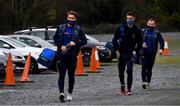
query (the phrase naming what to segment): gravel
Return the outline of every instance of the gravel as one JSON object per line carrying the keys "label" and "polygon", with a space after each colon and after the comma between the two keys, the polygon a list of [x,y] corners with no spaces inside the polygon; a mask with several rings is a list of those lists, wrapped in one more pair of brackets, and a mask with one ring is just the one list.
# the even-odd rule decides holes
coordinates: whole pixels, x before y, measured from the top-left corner
{"label": "gravel", "polygon": [[[180,83],[178,82],[180,79],[180,75],[179,71],[180,67],[178,64],[165,64],[161,65],[155,64],[153,69],[153,73],[151,87],[149,90],[143,90],[141,87],[141,78],[140,74],[141,74],[139,65],[134,65],[134,79],[132,88],[133,94],[132,96],[121,96],[119,93],[119,87],[120,85],[118,76],[117,63],[106,63],[106,65],[101,66],[100,73],[88,73],[88,76],[76,76],[76,80],[75,87],[73,95],[74,100],[73,101],[62,103],[66,105],[72,104],[79,105],[120,105],[124,104],[135,105],[150,105],[154,104],[159,105],[176,105],[180,104]],[[0,89],[0,104],[3,105],[57,105],[62,104],[58,99],[59,93],[57,84],[58,73],[53,72],[49,71],[45,71],[38,75],[29,75],[29,78],[35,83],[17,83],[16,86],[4,86],[1,82]],[[65,88],[66,91],[68,78],[66,75]],[[17,81],[20,76],[16,76]],[[85,71],[88,71],[88,68],[85,68]]]}
{"label": "gravel", "polygon": [[[59,94],[57,82],[58,78],[58,73],[49,70],[45,71],[40,74],[29,75],[30,80],[34,81],[34,83],[17,83],[16,86],[4,86],[3,83],[0,83],[0,104],[3,105],[180,105],[180,67],[178,63],[170,64],[154,64],[153,71],[151,87],[149,90],[143,90],[141,86],[142,82],[141,81],[141,66],[137,65],[134,65],[133,80],[132,90],[133,94],[132,96],[121,96],[119,92],[120,82],[119,83],[117,63],[113,62],[111,63],[103,63],[100,69],[101,73],[88,73],[88,76],[76,76],[75,86],[73,94],[73,101],[62,103],[59,100]],[[67,93],[68,80],[68,76],[66,76],[65,83],[65,93]],[[105,42],[105,38],[109,40],[110,36],[105,37],[96,36],[99,38],[103,38]],[[17,74],[15,77],[17,81],[20,79],[20,75]],[[90,69],[87,67],[85,67],[85,71],[88,71]]]}

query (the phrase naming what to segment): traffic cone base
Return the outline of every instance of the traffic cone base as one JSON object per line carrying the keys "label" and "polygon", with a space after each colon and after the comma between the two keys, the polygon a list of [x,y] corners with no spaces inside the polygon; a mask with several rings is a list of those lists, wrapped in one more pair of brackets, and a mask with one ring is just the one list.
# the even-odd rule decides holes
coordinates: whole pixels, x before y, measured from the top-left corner
{"label": "traffic cone base", "polygon": [[76,72],[75,76],[88,76],[88,74],[82,73],[83,74],[77,73]]}
{"label": "traffic cone base", "polygon": [[101,71],[96,71],[98,70],[94,71],[90,70],[85,72],[88,73],[101,73]]}

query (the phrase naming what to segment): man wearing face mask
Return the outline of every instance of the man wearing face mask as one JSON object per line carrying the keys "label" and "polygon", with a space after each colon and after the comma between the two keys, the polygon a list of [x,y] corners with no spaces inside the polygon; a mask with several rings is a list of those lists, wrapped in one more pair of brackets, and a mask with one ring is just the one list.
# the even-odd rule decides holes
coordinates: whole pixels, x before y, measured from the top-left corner
{"label": "man wearing face mask", "polygon": [[76,24],[77,18],[78,13],[74,11],[70,11],[68,12],[67,13],[67,22],[64,24],[59,25],[57,28],[57,30],[54,36],[54,42],[57,47],[57,54],[58,52],[57,58],[59,75],[58,84],[59,88],[60,96],[59,98],[61,102],[65,102],[64,87],[64,82],[66,71],[67,70],[68,70],[69,86],[68,92],[67,95],[67,101],[71,101],[72,99],[72,94],[74,86],[75,81],[74,77],[75,73],[77,58],[77,56],[81,47],[87,43],[87,41],[86,37],[84,33],[81,29],[79,25]]}
{"label": "man wearing face mask", "polygon": [[[122,23],[122,25],[118,28],[114,34],[113,45],[117,55],[118,61],[119,77],[121,85],[120,90],[121,94],[124,95],[127,93],[127,95],[132,95],[131,89],[133,78],[133,67],[134,57],[136,54],[136,52],[137,50],[138,52],[142,45],[142,38],[140,30],[136,27],[135,22],[135,14],[132,12],[128,12],[126,18],[126,22]],[[126,72],[127,74],[127,91],[126,93],[125,87],[124,74],[126,66],[127,66]]]}
{"label": "man wearing face mask", "polygon": [[155,27],[155,20],[151,18],[147,22],[147,27],[142,29],[143,43],[142,47],[143,53],[141,54],[142,56],[141,55],[142,61],[142,70],[141,74],[142,78],[142,88],[145,89],[149,88],[150,86],[151,79],[152,73],[152,68],[154,64],[155,59],[158,47],[158,41],[160,44],[160,48],[159,52],[161,55],[164,48],[164,41],[160,32]]}

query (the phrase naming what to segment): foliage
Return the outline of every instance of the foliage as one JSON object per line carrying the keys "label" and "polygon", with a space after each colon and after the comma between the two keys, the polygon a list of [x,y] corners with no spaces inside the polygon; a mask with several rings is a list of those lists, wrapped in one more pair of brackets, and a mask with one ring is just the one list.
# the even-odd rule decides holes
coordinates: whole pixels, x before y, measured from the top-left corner
{"label": "foliage", "polygon": [[137,15],[137,24],[140,26],[144,26],[146,22],[147,18],[151,17],[155,19],[157,23],[157,27],[162,31],[180,31],[180,0],[170,0],[172,1],[166,0],[0,0],[0,34],[12,33],[14,31],[34,26],[41,27],[52,25],[54,26],[61,23],[65,22],[66,18],[66,12],[70,10],[76,10],[79,14],[78,23],[89,33],[113,33],[115,28],[117,28],[120,23],[124,20],[127,12],[130,11],[135,11]]}

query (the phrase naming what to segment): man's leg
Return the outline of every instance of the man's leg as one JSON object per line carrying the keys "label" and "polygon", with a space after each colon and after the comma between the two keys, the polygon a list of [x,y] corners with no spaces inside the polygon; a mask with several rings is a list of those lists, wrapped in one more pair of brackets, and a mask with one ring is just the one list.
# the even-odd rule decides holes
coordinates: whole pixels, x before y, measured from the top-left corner
{"label": "man's leg", "polygon": [[155,60],[155,56],[153,56],[149,58],[149,66],[147,72],[147,83],[150,83],[151,81],[152,74],[152,70]]}
{"label": "man's leg", "polygon": [[127,86],[128,84],[127,88],[128,90],[132,90],[131,89],[133,78],[133,57],[129,57],[131,58],[128,58],[127,63]]}
{"label": "man's leg", "polygon": [[64,82],[66,71],[66,64],[62,61],[61,61],[58,66],[59,74],[58,84],[60,93],[64,93]]}
{"label": "man's leg", "polygon": [[58,62],[57,66],[58,64],[57,68],[58,66],[59,76],[58,83],[60,95],[59,98],[61,102],[65,102],[64,89],[64,81],[66,72],[66,68],[65,59],[59,56],[58,58]]}
{"label": "man's leg", "polygon": [[124,75],[126,62],[126,58],[125,60],[126,56],[123,54],[121,54],[118,61],[118,67],[119,73],[119,77],[121,85],[121,94],[124,95],[125,93],[125,88]]}
{"label": "man's leg", "polygon": [[76,63],[77,59],[73,59],[69,62],[68,67],[68,71],[69,83],[69,87],[68,92],[70,93],[74,92],[73,91],[75,80],[74,76],[75,76]]}
{"label": "man's leg", "polygon": [[147,82],[147,68],[148,66],[147,62],[147,58],[148,57],[144,56],[142,58],[142,71],[141,72],[142,82]]}
{"label": "man's leg", "polygon": [[126,63],[124,59],[119,59],[118,67],[119,71],[119,80],[120,78],[121,85],[125,85],[124,78],[125,65]]}

